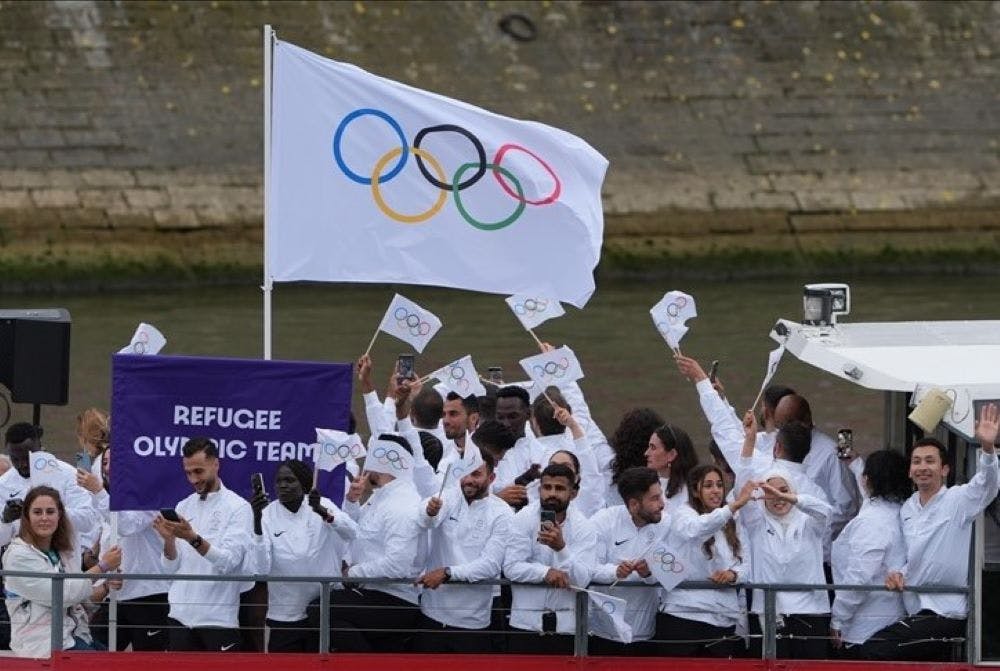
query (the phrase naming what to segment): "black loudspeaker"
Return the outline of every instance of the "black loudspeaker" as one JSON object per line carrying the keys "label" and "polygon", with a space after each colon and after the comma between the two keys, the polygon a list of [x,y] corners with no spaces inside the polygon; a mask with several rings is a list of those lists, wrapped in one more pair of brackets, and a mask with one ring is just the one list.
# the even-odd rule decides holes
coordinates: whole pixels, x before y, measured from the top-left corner
{"label": "black loudspeaker", "polygon": [[60,308],[43,309],[0,310],[0,382],[10,390],[12,402],[19,403],[57,405],[66,405],[68,401],[71,317],[68,310]]}

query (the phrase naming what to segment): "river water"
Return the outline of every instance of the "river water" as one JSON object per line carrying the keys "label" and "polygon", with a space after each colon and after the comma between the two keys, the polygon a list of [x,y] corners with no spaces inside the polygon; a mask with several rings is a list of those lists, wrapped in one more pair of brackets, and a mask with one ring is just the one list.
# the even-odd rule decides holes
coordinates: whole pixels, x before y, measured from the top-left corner
{"label": "river water", "polygon": [[[583,311],[568,307],[565,317],[542,324],[536,331],[543,340],[573,347],[587,376],[582,385],[599,424],[610,435],[621,415],[629,408],[648,405],[688,431],[703,454],[709,435],[692,386],[677,373],[668,348],[652,325],[648,310],[667,290],[680,289],[695,296],[699,312],[682,344],[683,352],[704,362],[720,359],[720,377],[738,410],[753,402],[765,367],[767,352],[776,345],[767,335],[776,318],[800,319],[802,283],[825,278],[754,281],[605,281]],[[260,289],[251,286],[79,295],[0,296],[0,308],[66,307],[73,315],[70,401],[67,406],[42,408],[47,448],[67,458],[74,448],[74,418],[82,408],[110,406],[110,356],[127,343],[140,320],[155,324],[169,340],[164,354],[258,357],[262,354],[262,306]],[[274,358],[327,361],[353,361],[364,350],[394,292],[392,287],[347,285],[277,285],[274,294]],[[417,372],[426,372],[469,353],[482,373],[491,365],[502,366],[508,379],[523,379],[517,360],[538,352],[533,340],[520,326],[500,296],[439,289],[400,287],[398,291],[439,315],[445,326],[417,360]],[[894,321],[998,318],[997,280],[993,278],[898,278],[856,279],[851,283],[853,313],[842,321]],[[844,382],[786,355],[775,380],[796,388],[810,400],[816,423],[830,434],[840,427],[853,428],[856,444],[863,453],[882,446],[882,394]],[[386,378],[397,354],[410,348],[388,336],[380,335],[372,352],[378,378]],[[15,404],[12,421],[31,419],[31,407]],[[357,397],[354,411],[364,417]]]}

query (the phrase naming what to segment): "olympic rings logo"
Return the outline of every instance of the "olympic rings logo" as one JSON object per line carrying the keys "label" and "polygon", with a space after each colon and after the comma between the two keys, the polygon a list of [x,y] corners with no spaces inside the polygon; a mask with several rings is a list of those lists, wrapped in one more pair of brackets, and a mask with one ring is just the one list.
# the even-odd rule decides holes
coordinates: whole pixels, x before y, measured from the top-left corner
{"label": "olympic rings logo", "polygon": [[470,382],[465,378],[466,372],[464,368],[459,364],[450,364],[449,371],[448,369],[449,382],[454,385],[459,387],[463,391],[467,391],[470,387]]}
{"label": "olympic rings logo", "polygon": [[[334,134],[332,146],[335,163],[347,178],[356,183],[370,186],[374,203],[384,215],[398,223],[417,224],[426,221],[440,212],[451,192],[458,212],[467,223],[480,230],[493,231],[502,229],[512,224],[521,217],[527,205],[542,206],[556,202],[561,195],[562,185],[558,176],[545,160],[522,145],[511,143],[502,144],[494,155],[491,163],[487,161],[485,149],[480,139],[464,128],[453,124],[447,124],[425,127],[417,133],[411,146],[398,122],[386,112],[371,108],[360,108],[346,115],[340,122]],[[342,147],[344,133],[351,122],[363,116],[373,116],[387,123],[399,139],[400,145],[383,154],[375,163],[370,176],[355,173],[345,162]],[[440,191],[434,203],[426,211],[415,214],[404,214],[391,209],[382,196],[381,186],[396,177],[404,169],[410,154],[414,155],[418,168],[425,179]],[[459,193],[480,181],[487,171],[491,171],[502,190],[517,202],[514,211],[505,218],[494,222],[477,221],[467,210]],[[461,163],[449,181],[437,159],[420,145],[425,138],[434,133],[454,133],[463,137],[471,144],[476,156],[475,162]],[[526,199],[521,183],[514,174],[502,166],[503,158],[511,151],[522,152],[536,161],[552,178],[554,185],[550,193],[541,199]],[[392,161],[394,166],[385,171]],[[469,177],[465,177],[470,171],[474,171]]]}
{"label": "olympic rings logo", "polygon": [[683,564],[676,558],[674,554],[663,548],[658,548],[653,554],[654,561],[658,562],[664,571],[674,573],[680,573],[684,571]]}
{"label": "olympic rings logo", "polygon": [[36,457],[32,463],[33,470],[40,472],[50,472],[55,471],[58,467],[56,460],[52,458],[43,457]]}
{"label": "olympic rings logo", "polygon": [[401,471],[408,470],[409,466],[405,464],[399,451],[393,448],[377,447],[372,451],[372,456],[381,464],[390,466],[396,470]]}
{"label": "olympic rings logo", "polygon": [[523,315],[530,313],[540,313],[546,311],[548,303],[548,301],[544,299],[539,299],[529,298],[520,303],[516,303],[513,308],[516,314]]}
{"label": "olympic rings logo", "polygon": [[601,608],[606,614],[611,615],[615,613],[617,608],[615,603],[611,601],[605,601],[601,603]]}
{"label": "olympic rings logo", "polygon": [[569,359],[565,357],[558,361],[550,361],[540,365],[537,364],[533,366],[533,370],[538,377],[543,378],[561,379],[566,376],[569,366]]}
{"label": "olympic rings logo", "polygon": [[683,296],[678,296],[673,299],[673,301],[666,305],[666,323],[661,321],[656,323],[657,329],[662,333],[667,332],[671,327],[675,326],[682,321],[679,314],[689,300]]}
{"label": "olympic rings logo", "polygon": [[352,457],[356,458],[360,456],[360,446],[356,444],[345,443],[339,445],[327,442],[323,444],[323,451],[329,456],[336,456],[341,459],[347,459]]}
{"label": "olympic rings logo", "polygon": [[399,307],[393,312],[400,330],[409,330],[410,334],[416,337],[429,335],[432,326],[427,322],[421,319],[419,315],[410,312],[404,307]]}
{"label": "olympic rings logo", "polygon": [[146,353],[149,339],[148,334],[144,331],[140,331],[136,337],[136,341],[132,346],[133,352],[141,355]]}

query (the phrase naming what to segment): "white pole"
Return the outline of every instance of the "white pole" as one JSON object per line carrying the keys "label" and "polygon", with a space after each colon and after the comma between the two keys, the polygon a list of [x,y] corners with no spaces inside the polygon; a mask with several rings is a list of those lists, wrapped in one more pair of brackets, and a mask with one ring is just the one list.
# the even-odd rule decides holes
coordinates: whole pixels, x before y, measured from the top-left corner
{"label": "white pole", "polygon": [[269,254],[269,180],[271,165],[271,114],[272,92],[272,60],[274,40],[274,32],[270,24],[265,24],[263,31],[264,75],[263,106],[264,129],[263,226],[264,231],[263,246],[263,358],[268,361],[272,358],[272,283]]}
{"label": "white pole", "polygon": [[[108,647],[109,651],[113,652],[117,651],[117,631],[118,597],[117,590],[109,590],[109,597],[108,626]],[[118,513],[113,511],[110,515],[110,537],[112,546],[119,544],[118,519]]]}

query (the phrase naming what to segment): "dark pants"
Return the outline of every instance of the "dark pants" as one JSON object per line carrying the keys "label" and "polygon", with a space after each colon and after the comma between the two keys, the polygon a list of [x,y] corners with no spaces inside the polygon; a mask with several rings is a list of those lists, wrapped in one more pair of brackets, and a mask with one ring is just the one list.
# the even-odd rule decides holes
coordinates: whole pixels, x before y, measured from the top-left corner
{"label": "dark pants", "polygon": [[264,627],[267,609],[268,592],[266,582],[258,582],[250,589],[241,593],[238,619],[239,623],[242,650],[246,652],[264,652]]}
{"label": "dark pants", "polygon": [[960,647],[955,645],[957,641],[940,639],[964,639],[966,624],[966,619],[945,618],[929,610],[923,610],[877,632],[863,646],[857,646],[856,654],[863,659],[913,661],[951,661],[957,649],[960,653]]}
{"label": "dark pants", "polygon": [[489,628],[479,630],[458,628],[442,624],[425,615],[421,615],[420,631],[416,641],[416,651],[426,653],[452,653],[485,654],[492,651],[492,638]]}
{"label": "dark pants", "polygon": [[168,649],[169,607],[166,592],[118,602],[117,613],[117,650],[123,651],[131,644],[133,651],[164,651]]}
{"label": "dark pants", "polygon": [[419,623],[420,612],[417,606],[391,595],[374,590],[352,588],[331,591],[331,649],[340,652],[405,652],[411,650],[412,632]]}
{"label": "dark pants", "polygon": [[1000,571],[984,571],[982,575],[982,593],[983,597],[981,601],[982,625],[982,656],[984,660],[1000,660],[1000,598],[996,595],[1000,595]]}
{"label": "dark pants", "polygon": [[169,645],[169,651],[240,652],[240,630],[216,627],[189,628],[170,618]]}
{"label": "dark pants", "polygon": [[267,619],[266,623],[270,630],[270,634],[268,642],[268,653],[316,653],[319,649],[319,633],[315,625],[307,618],[302,620],[293,622],[284,622]]}
{"label": "dark pants", "polygon": [[[826,659],[828,651],[829,627],[830,615],[802,614],[783,615],[784,623],[777,631],[776,649],[777,659]],[[759,617],[751,613],[749,617],[749,628],[751,635],[751,657],[761,658],[763,642],[761,636],[762,632]]]}
{"label": "dark pants", "polygon": [[667,656],[728,658],[734,655],[735,633],[735,626],[727,627],[719,627],[706,623],[660,612],[656,617],[655,645],[658,649],[658,654]]}

